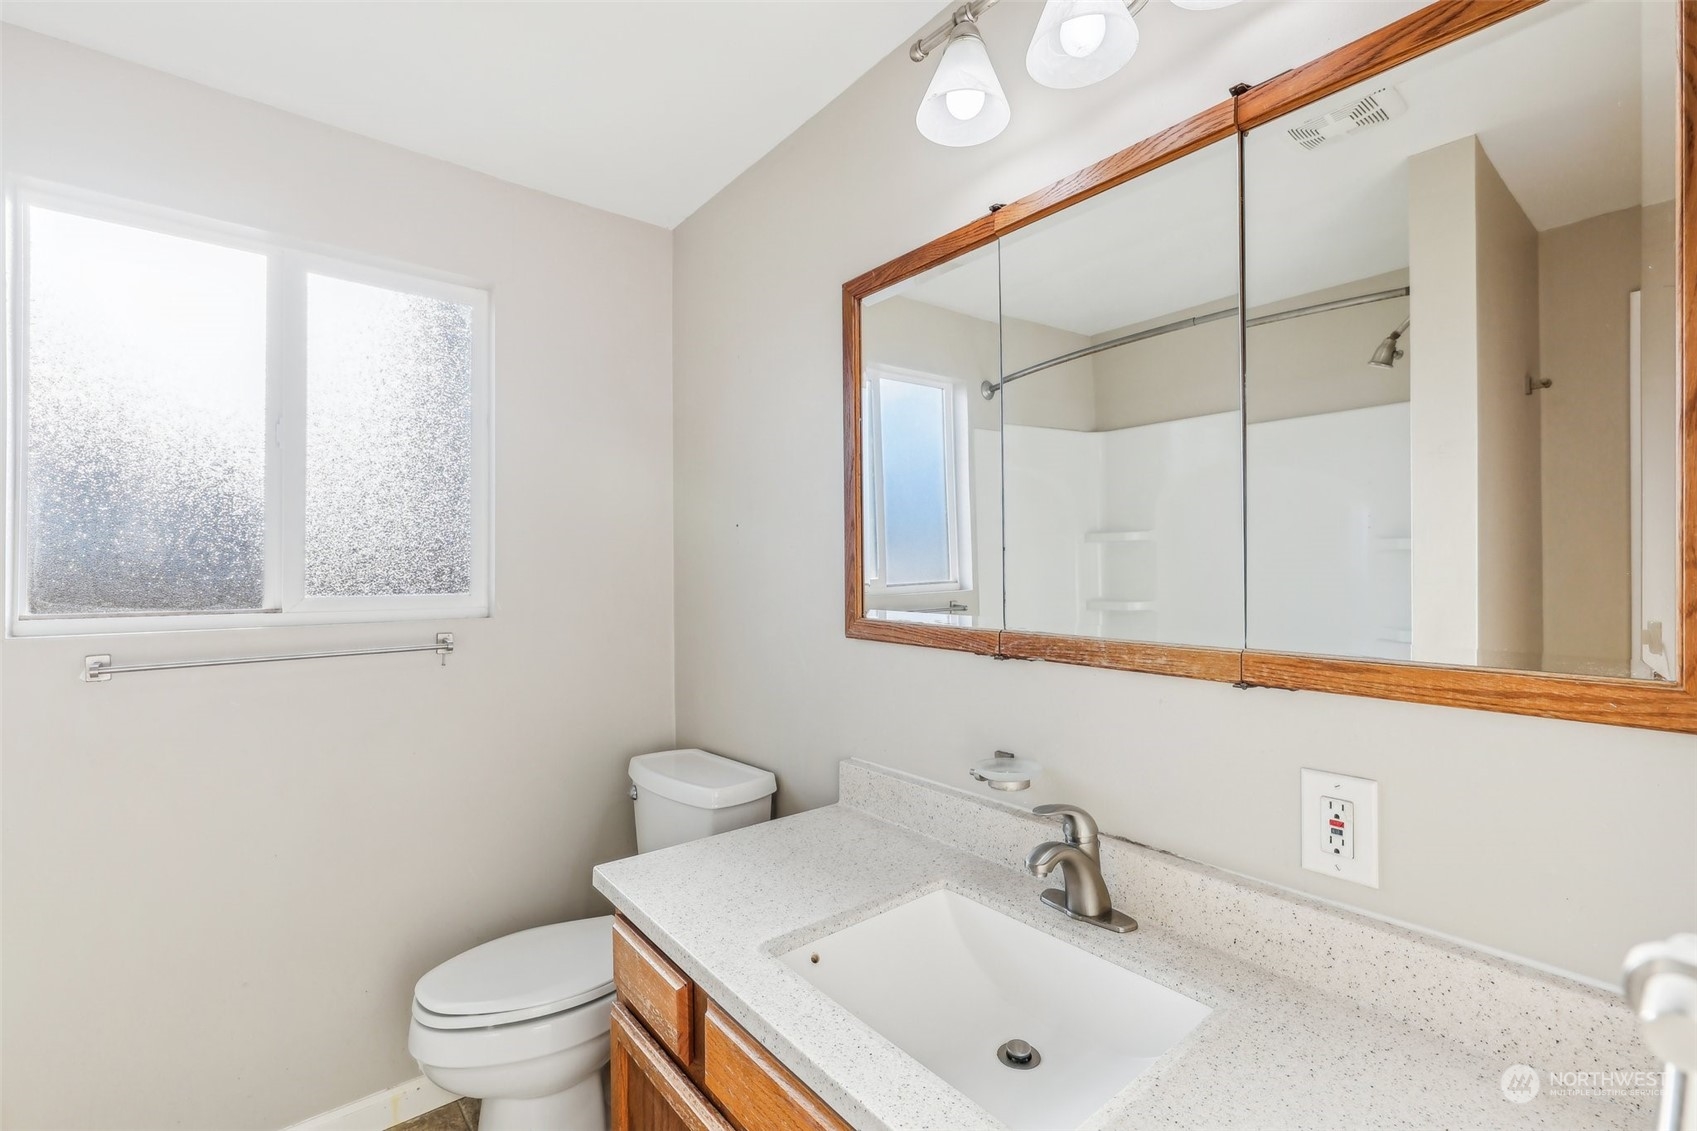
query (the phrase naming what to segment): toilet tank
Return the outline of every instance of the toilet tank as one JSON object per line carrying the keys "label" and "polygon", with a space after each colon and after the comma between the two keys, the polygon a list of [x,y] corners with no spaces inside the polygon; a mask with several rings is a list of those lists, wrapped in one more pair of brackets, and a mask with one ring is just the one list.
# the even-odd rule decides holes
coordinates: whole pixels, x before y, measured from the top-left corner
{"label": "toilet tank", "polygon": [[631,759],[629,771],[635,803],[636,835],[639,854],[769,820],[776,781],[772,773],[695,748],[645,754]]}

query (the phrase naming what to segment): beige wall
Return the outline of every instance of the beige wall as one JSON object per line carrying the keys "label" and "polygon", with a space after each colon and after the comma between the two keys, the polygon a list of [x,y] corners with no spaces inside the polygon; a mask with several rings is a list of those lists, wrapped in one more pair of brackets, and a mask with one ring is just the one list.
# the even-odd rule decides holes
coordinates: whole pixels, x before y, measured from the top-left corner
{"label": "beige wall", "polygon": [[1475,209],[1477,240],[1478,523],[1479,662],[1493,666],[1539,668],[1543,653],[1542,542],[1540,508],[1540,423],[1537,399],[1526,394],[1526,377],[1539,371],[1539,262],[1537,233],[1481,147],[1475,154]]}
{"label": "beige wall", "polygon": [[[1632,633],[1628,405],[1629,294],[1640,286],[1642,246],[1639,209],[1633,208],[1595,217],[1539,234],[1544,374],[1554,385],[1536,395],[1542,412],[1545,645],[1553,663],[1568,667],[1598,664],[1621,670],[1629,663]],[[1664,337],[1671,336],[1668,322],[1663,318]]]}
{"label": "beige wall", "polygon": [[[1409,401],[1409,376],[1418,344],[1406,333],[1398,342],[1406,356],[1390,369],[1375,368],[1368,363],[1379,343],[1409,317],[1410,298],[1403,297],[1252,327],[1248,332],[1248,419],[1254,423],[1400,403]],[[1410,286],[1407,269],[1348,283],[1267,306],[1251,305],[1251,318],[1287,309]]]}
{"label": "beige wall", "polygon": [[999,329],[996,323],[906,297],[894,297],[863,307],[862,351],[864,365],[887,364],[953,379],[967,385],[970,418],[973,428],[1000,428],[1005,411],[1007,423],[1090,431],[1094,428],[1095,390],[1091,359],[1087,358],[1057,366],[1009,386],[1005,408],[1000,396],[986,401],[978,390],[982,380],[997,381],[1000,375],[1000,350],[1041,358],[1057,357],[1091,343],[1087,337],[1025,320],[1007,319]]}
{"label": "beige wall", "polygon": [[[1003,407],[1004,423],[1088,431],[1097,430],[1097,355],[1064,363],[1027,376],[1008,386],[1001,395],[1007,399]],[[1003,321],[1003,346],[1010,374],[1036,361],[1056,358],[1091,344],[1091,338],[1028,320],[1008,318]]]}
{"label": "beige wall", "polygon": [[[1405,297],[1261,325],[1248,330],[1248,411],[1251,424],[1408,401],[1408,360],[1387,371],[1367,364],[1375,346],[1408,316],[1409,300]],[[1095,356],[1096,429],[1107,430],[1236,410],[1240,401],[1236,319],[1226,319],[1118,347]],[[1357,281],[1272,304],[1251,306],[1251,318],[1323,302],[1409,286],[1406,270]],[[1092,341],[1102,341],[1218,310],[1228,299],[1098,335]],[[1403,349],[1413,349],[1405,335]]]}
{"label": "beige wall", "polygon": [[[3,46],[4,169],[481,280],[493,287],[497,462],[495,616],[473,621],[7,641],[0,645],[0,821],[3,825],[3,1115],[6,1128],[276,1128],[417,1075],[404,1047],[411,985],[425,970],[472,944],[516,929],[607,910],[588,884],[591,865],[634,850],[624,760],[673,741],[669,233],[516,187],[7,26]],[[121,662],[413,642],[442,628],[455,631],[459,650],[443,668],[430,656],[398,656],[131,675],[94,687],[76,681],[82,655],[109,651]],[[745,555],[751,530],[723,533]]]}
{"label": "beige wall", "polygon": [[862,358],[864,366],[885,365],[912,370],[960,382],[970,390],[968,409],[973,427],[995,427],[999,409],[979,395],[976,389],[982,380],[996,381],[999,375],[999,350],[996,324],[906,297],[894,297],[862,307]]}
{"label": "beige wall", "polygon": [[[898,50],[676,231],[678,737],[776,770],[785,813],[834,800],[837,759],[857,754],[946,781],[964,781],[963,767],[1000,746],[1045,761],[1029,801],[1075,800],[1092,809],[1107,830],[1245,873],[1610,981],[1628,945],[1697,924],[1697,742],[1692,737],[1317,694],[1234,689],[1226,685],[846,640],[841,623],[840,284],[980,214],[986,202],[1013,199],[1214,102],[1232,81],[1258,81],[1408,11],[1406,4],[1268,5],[1245,37],[1222,37],[1208,54],[1166,53],[1159,37],[1147,35],[1133,75],[1081,91],[1045,92],[1023,79],[1024,5],[998,5],[983,18],[991,53],[1017,107],[1011,126],[995,143],[961,151],[928,144],[910,126],[925,75]],[[1368,776],[1382,784],[1382,887],[1374,891],[1300,870],[1296,853],[1298,769],[1306,765]],[[1277,52],[1310,19],[1300,51]]]}
{"label": "beige wall", "polygon": [[[1009,388],[1006,423],[1092,431],[1105,431],[1237,410],[1239,399],[1237,323],[1226,318],[1122,346],[1027,376]],[[1400,298],[1258,326],[1249,330],[1251,421],[1275,420],[1408,401],[1408,361],[1385,371],[1366,364],[1375,345],[1408,316],[1409,299]],[[862,314],[864,358],[976,382],[996,377],[996,324],[900,296],[867,306]],[[1010,370],[1087,346],[1221,309],[1220,301],[1087,337],[1025,320],[1006,319],[1002,344]],[[1360,280],[1250,310],[1253,317],[1320,302],[1408,286],[1406,270]],[[1000,423],[996,401],[974,404],[974,427],[994,427]],[[1402,348],[1413,351],[1406,336]]]}
{"label": "beige wall", "polygon": [[[1094,355],[1095,428],[1104,431],[1238,410],[1240,400],[1238,323],[1234,317],[1116,347]],[[1101,342],[1215,311],[1234,300],[1228,295],[1225,300],[1167,313],[1155,319],[1119,327],[1095,336],[1092,342]]]}

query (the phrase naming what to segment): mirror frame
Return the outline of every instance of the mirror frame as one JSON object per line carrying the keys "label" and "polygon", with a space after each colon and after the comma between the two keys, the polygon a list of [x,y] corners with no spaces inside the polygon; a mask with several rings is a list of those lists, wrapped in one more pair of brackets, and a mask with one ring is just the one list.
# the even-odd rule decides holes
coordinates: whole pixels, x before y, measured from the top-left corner
{"label": "mirror frame", "polygon": [[1308,690],[1697,734],[1697,367],[1687,346],[1697,328],[1697,134],[1697,0],[1680,0],[1676,239],[1681,478],[1679,497],[1680,681],[1671,682],[1305,655],[1247,649],[1217,649],[985,628],[906,623],[867,617],[862,563],[861,434],[861,310],[863,299],[1216,142],[1245,135],[1251,129],[1541,5],[1546,0],[1437,0],[1388,26],[1252,88],[1237,88],[1232,98],[848,281],[843,287],[845,562],[846,635],[850,638],[964,651],[1004,659],[1042,660],[1228,682],[1240,687]]}

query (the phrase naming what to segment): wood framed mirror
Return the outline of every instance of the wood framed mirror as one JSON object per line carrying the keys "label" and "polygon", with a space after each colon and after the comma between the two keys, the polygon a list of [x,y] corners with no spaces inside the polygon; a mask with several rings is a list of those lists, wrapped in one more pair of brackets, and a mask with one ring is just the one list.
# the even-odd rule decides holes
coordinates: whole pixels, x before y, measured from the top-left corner
{"label": "wood framed mirror", "polygon": [[844,284],[846,622],[849,637],[1298,690],[1314,690],[1697,733],[1697,550],[1697,387],[1690,358],[1693,125],[1697,111],[1697,5],[1599,0],[1441,0],[1356,42],[1260,85]]}

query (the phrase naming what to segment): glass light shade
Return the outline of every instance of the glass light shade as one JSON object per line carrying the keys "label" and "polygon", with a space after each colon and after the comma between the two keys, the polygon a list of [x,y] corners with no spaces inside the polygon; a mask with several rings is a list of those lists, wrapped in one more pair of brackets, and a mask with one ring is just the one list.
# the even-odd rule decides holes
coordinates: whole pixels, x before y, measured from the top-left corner
{"label": "glass light shade", "polygon": [[1208,10],[1226,7],[1235,4],[1239,0],[1173,0],[1174,5],[1189,10]]}
{"label": "glass light shade", "polygon": [[1136,51],[1140,33],[1123,0],[1047,0],[1025,57],[1028,74],[1041,85],[1058,89],[1078,88],[1104,80],[1121,69]]}
{"label": "glass light shade", "polygon": [[1100,47],[1106,36],[1106,17],[1099,13],[1088,13],[1065,20],[1059,28],[1059,36],[1062,48],[1070,56],[1077,58],[1087,57]]}
{"label": "glass light shade", "polygon": [[954,28],[916,115],[916,125],[923,136],[939,144],[958,147],[976,145],[994,138],[1007,126],[1012,113],[978,31],[968,22]]}

